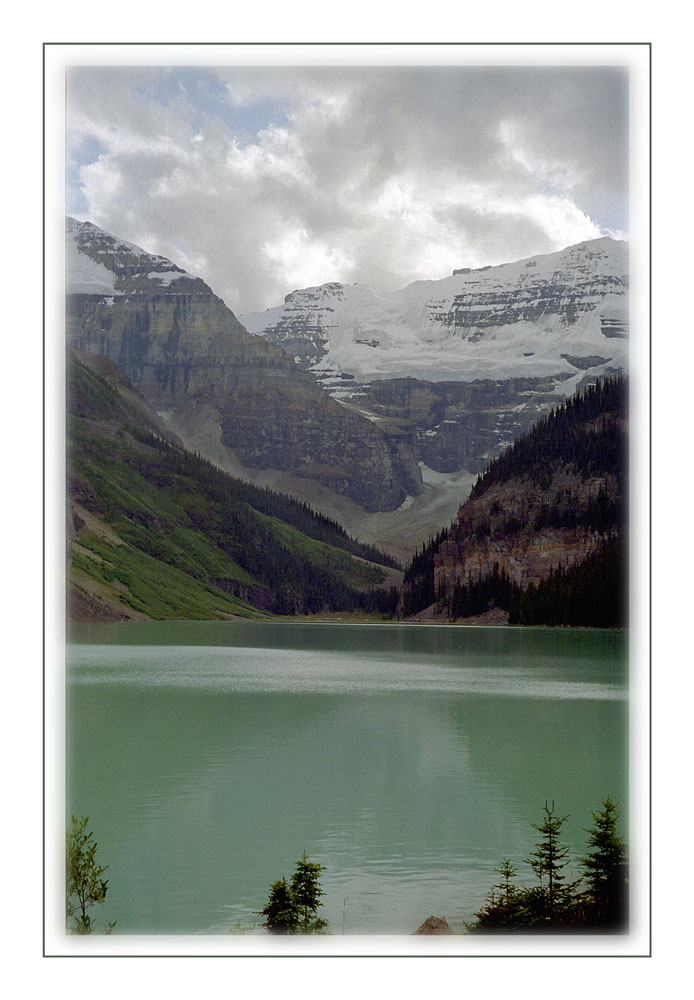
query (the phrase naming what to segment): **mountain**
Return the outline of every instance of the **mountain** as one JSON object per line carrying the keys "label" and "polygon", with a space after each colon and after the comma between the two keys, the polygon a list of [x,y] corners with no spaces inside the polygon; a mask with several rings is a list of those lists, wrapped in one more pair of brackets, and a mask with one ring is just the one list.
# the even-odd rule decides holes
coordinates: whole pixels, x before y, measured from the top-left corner
{"label": "mountain", "polygon": [[73,621],[104,621],[134,618],[223,618],[338,610],[386,611],[394,605],[391,584],[399,580],[392,561],[373,548],[357,543],[340,526],[295,500],[239,481],[186,449],[112,362],[85,352],[68,351],[67,412],[68,475],[67,512],[68,618]]}
{"label": "mountain", "polygon": [[279,309],[244,317],[250,333],[207,285],[165,258],[148,253],[91,225],[68,220],[66,238],[68,289],[67,342],[115,362],[184,444],[236,477],[302,498],[361,540],[382,547],[403,561],[453,516],[479,473],[520,435],[575,390],[627,365],[627,244],[605,238],[516,263],[459,272],[441,280],[416,283],[397,293],[379,294],[365,286],[334,283],[291,293]]}
{"label": "mountain", "polygon": [[619,375],[582,390],[543,418],[491,464],[478,479],[453,524],[417,552],[406,572],[399,612],[406,617],[422,612],[452,620],[482,616],[483,621],[559,625],[624,625],[627,470],[627,381]]}
{"label": "mountain", "polygon": [[628,344],[628,245],[623,242],[601,237],[557,252],[492,267],[461,268],[445,279],[416,282],[394,293],[380,293],[364,285],[327,284],[290,293],[282,306],[241,317],[246,328],[287,351],[337,398],[351,404],[375,420],[409,421],[416,429],[417,457],[422,465],[438,473],[477,472],[557,401],[604,375],[626,368]]}
{"label": "mountain", "polygon": [[66,220],[67,344],[112,360],[184,443],[229,470],[252,480],[273,469],[288,477],[294,492],[310,497],[314,491],[347,497],[367,511],[391,510],[422,490],[422,476],[415,459],[412,429],[393,419],[377,422],[332,398],[280,348],[248,333],[220,298],[205,283],[163,257],[152,254],[103,231],[91,223]]}

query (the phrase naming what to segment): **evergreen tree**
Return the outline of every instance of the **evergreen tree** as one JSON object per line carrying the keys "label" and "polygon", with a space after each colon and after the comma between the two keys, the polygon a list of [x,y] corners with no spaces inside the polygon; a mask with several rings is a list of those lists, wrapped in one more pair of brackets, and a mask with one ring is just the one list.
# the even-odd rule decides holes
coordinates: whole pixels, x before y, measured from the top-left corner
{"label": "evergreen tree", "polygon": [[467,928],[472,931],[483,930],[483,931],[508,930],[524,926],[528,920],[528,914],[524,904],[525,896],[525,890],[517,890],[514,881],[517,871],[507,857],[495,871],[501,876],[501,881],[495,884],[492,888],[485,904],[476,915],[477,923]]}
{"label": "evergreen tree", "polygon": [[561,930],[566,931],[616,931],[625,929],[627,921],[628,872],[626,847],[616,828],[619,811],[608,796],[603,802],[603,810],[593,814],[594,825],[588,832],[591,850],[586,857],[579,859],[587,886],[583,892],[579,891],[580,880],[567,881],[564,870],[568,864],[568,848],[560,843],[561,828],[567,817],[554,817],[554,802],[551,809],[545,803],[545,820],[541,825],[531,824],[543,836],[531,858],[525,859],[537,876],[538,885],[516,888],[514,881],[516,870],[507,857],[496,870],[502,878],[492,888],[474,923],[467,925],[470,932]]}
{"label": "evergreen tree", "polygon": [[296,933],[298,925],[298,914],[291,890],[284,877],[271,885],[270,894],[267,904],[259,913],[266,918],[262,924],[271,934],[289,934]]}
{"label": "evergreen tree", "polygon": [[532,824],[533,828],[542,834],[542,840],[536,844],[536,849],[527,861],[537,877],[539,885],[530,891],[528,899],[534,912],[534,922],[553,927],[560,926],[573,921],[573,904],[578,881],[566,882],[564,870],[569,863],[567,846],[562,844],[559,839],[562,827],[568,816],[554,817],[554,801],[551,810],[545,802],[545,821],[540,825]]}
{"label": "evergreen tree", "polygon": [[290,884],[283,878],[274,882],[271,886],[267,904],[259,913],[266,918],[262,924],[271,934],[314,934],[327,932],[328,922],[316,914],[321,905],[320,898],[324,893],[320,883],[320,873],[326,869],[319,864],[310,862],[305,852],[297,863]]}
{"label": "evergreen tree", "polygon": [[321,906],[320,899],[324,892],[320,884],[320,873],[326,869],[318,863],[310,863],[305,852],[297,863],[295,871],[292,877],[291,886],[292,897],[298,913],[298,927],[300,933],[318,933],[327,927],[327,921],[317,917],[317,910]]}
{"label": "evergreen tree", "polygon": [[580,859],[585,880],[588,884],[586,911],[586,920],[589,925],[601,928],[621,929],[626,925],[627,909],[628,871],[626,845],[617,832],[618,809],[609,796],[602,801],[603,809],[593,814],[594,825],[586,831],[589,835],[589,844],[592,849],[586,856]]}

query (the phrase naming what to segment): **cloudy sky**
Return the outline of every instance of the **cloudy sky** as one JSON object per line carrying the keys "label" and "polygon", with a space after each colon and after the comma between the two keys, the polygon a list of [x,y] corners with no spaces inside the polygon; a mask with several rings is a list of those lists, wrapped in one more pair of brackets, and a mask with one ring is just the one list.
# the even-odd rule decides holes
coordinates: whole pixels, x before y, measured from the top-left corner
{"label": "cloudy sky", "polygon": [[364,282],[387,292],[419,279],[444,277],[457,267],[493,264],[551,251],[604,234],[627,238],[627,70],[614,67],[236,67],[96,67],[68,69],[67,212],[163,256],[205,279],[237,314],[275,306],[293,289],[330,281]]}

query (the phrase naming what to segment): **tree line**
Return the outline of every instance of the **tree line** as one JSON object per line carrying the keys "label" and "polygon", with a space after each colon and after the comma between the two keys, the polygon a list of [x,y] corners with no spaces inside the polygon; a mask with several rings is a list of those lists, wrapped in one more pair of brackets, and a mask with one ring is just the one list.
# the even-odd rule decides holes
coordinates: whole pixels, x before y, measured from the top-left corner
{"label": "tree line", "polygon": [[[626,376],[618,375],[586,388],[549,413],[490,464],[472,488],[471,499],[479,498],[493,485],[514,478],[528,478],[540,486],[540,494],[525,507],[511,501],[503,506],[498,500],[491,505],[487,516],[471,517],[428,539],[406,567],[398,612],[404,618],[435,604],[437,612],[454,619],[477,616],[497,607],[509,613],[509,624],[621,627],[627,624],[626,569],[627,511],[626,425],[628,386]],[[538,584],[518,585],[497,565],[481,576],[435,585],[435,559],[447,538],[464,545],[466,536],[480,543],[492,537],[538,532],[546,528],[588,531],[602,539],[599,549],[579,563],[554,569]],[[583,477],[614,477],[609,488],[604,478],[581,503],[573,490],[560,489],[555,497],[541,494],[551,484],[557,469],[567,468]]]}
{"label": "tree line", "polygon": [[[176,483],[176,477],[192,478],[209,499],[219,502],[227,500],[237,504],[246,504],[259,512],[287,523],[307,536],[383,566],[400,568],[398,561],[372,544],[361,542],[354,538],[335,520],[313,509],[310,504],[291,495],[251,484],[230,475],[196,452],[179,447],[146,425],[147,417],[135,412],[105,380],[68,353],[68,377],[67,412],[74,417],[101,420],[117,420],[125,433],[158,454],[157,485],[165,489]],[[118,457],[146,476],[151,476],[150,463],[146,455],[126,448]],[[98,442],[89,434],[81,434],[74,420],[67,424],[82,449],[98,448]]]}

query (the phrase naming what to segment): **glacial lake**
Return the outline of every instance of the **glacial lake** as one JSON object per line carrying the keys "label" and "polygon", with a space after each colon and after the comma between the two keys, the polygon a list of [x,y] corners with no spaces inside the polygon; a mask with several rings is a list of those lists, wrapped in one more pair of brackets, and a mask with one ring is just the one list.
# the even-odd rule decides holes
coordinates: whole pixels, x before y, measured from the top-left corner
{"label": "glacial lake", "polygon": [[70,627],[67,657],[67,812],[88,816],[110,884],[106,903],[92,910],[97,930],[113,919],[120,934],[221,934],[258,920],[272,881],[290,876],[301,853],[325,866],[322,914],[335,934],[410,934],[430,915],[444,916],[455,930],[463,930],[498,877],[494,870],[506,856],[518,867],[520,885],[534,881],[525,860],[534,849],[546,800],[567,818],[562,834],[574,857],[586,853],[586,829],[608,793],[628,814],[628,696],[626,635],[617,631],[348,624],[147,622]]}

